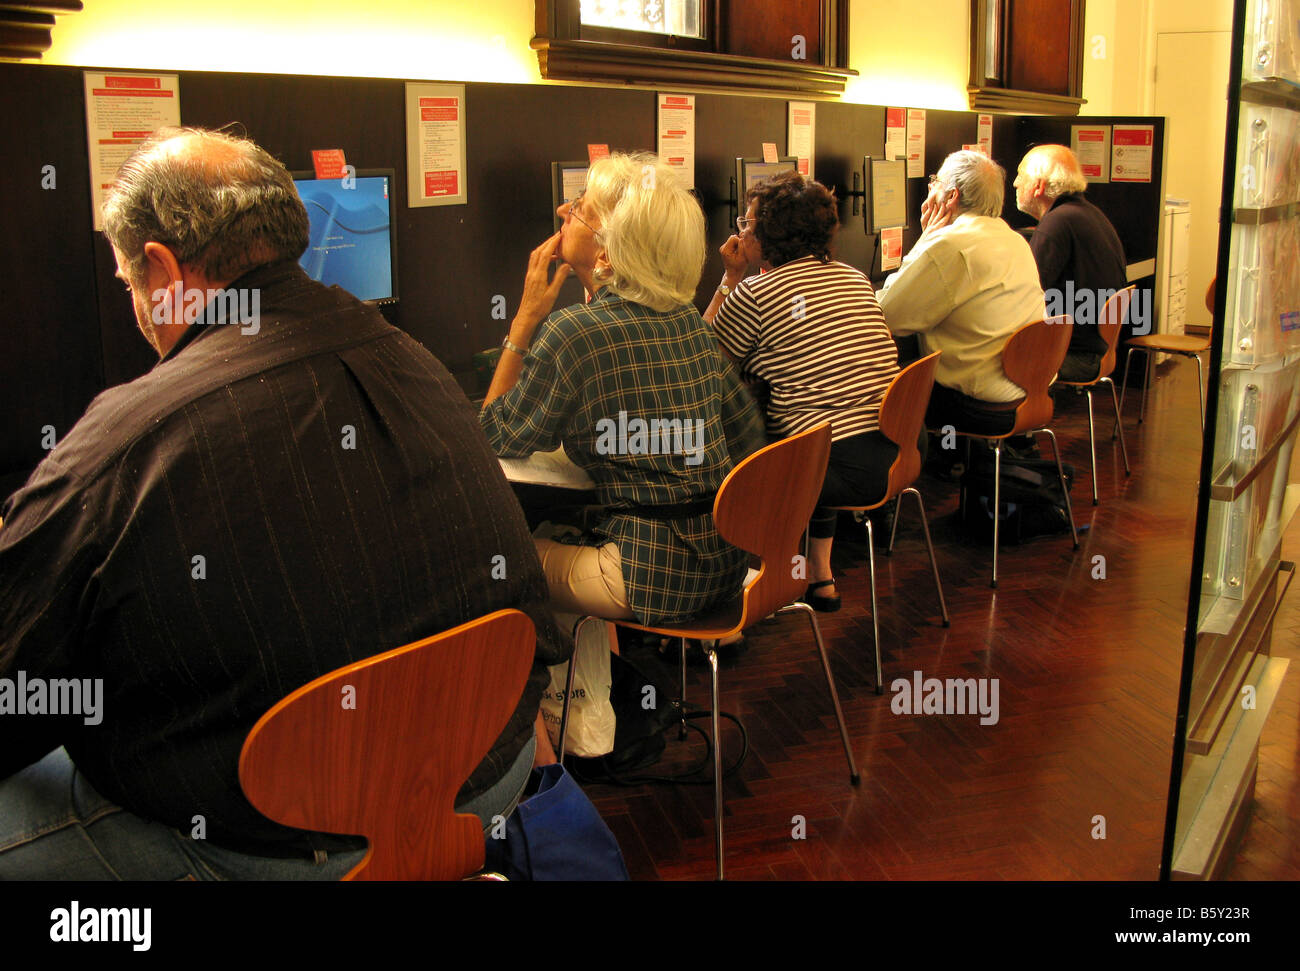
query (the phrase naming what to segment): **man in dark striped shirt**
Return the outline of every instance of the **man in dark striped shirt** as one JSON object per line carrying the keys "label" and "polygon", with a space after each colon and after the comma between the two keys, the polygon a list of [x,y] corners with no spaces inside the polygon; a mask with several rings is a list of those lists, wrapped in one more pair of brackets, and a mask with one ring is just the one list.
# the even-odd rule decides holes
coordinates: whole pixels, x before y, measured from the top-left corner
{"label": "man in dark striped shirt", "polygon": [[[523,517],[464,395],[436,358],[350,294],[310,281],[296,263],[307,244],[307,215],[283,166],[251,142],[191,129],[157,135],[125,163],[105,206],[105,225],[142,331],[161,357],[148,375],[105,392],[5,506],[0,538],[0,878],[338,878],[360,860],[364,840],[290,829],[260,816],[239,790],[236,761],[250,728],[275,702],[324,673],[510,606],[527,611],[539,633],[533,670],[510,724],[458,795],[457,808],[486,817],[510,810],[531,768],[534,720],[548,666],[569,655],[546,605],[545,580]],[[50,703],[57,683],[62,710]]]}

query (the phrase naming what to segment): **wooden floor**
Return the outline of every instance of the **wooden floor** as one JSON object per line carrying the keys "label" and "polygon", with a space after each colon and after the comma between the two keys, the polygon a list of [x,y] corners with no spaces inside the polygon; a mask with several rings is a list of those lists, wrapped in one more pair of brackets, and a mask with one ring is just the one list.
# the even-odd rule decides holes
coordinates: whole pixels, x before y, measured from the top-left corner
{"label": "wooden floor", "polygon": [[[736,880],[1154,879],[1158,874],[1184,623],[1199,452],[1195,371],[1185,362],[1162,365],[1145,424],[1136,426],[1137,400],[1126,402],[1132,476],[1125,480],[1107,421],[1100,421],[1100,507],[1091,506],[1086,409],[1081,397],[1059,407],[1055,426],[1067,460],[1079,471],[1072,494],[1082,549],[1072,553],[1069,537],[1046,537],[1002,550],[999,590],[989,589],[990,550],[955,533],[956,486],[924,476],[919,484],[927,504],[953,625],[942,629],[914,505],[905,506],[894,557],[877,556],[885,693],[873,685],[865,545],[841,530],[834,559],[845,608],[820,617],[863,781],[853,788],[807,622],[793,615],[751,629],[747,654],[721,666],[721,708],[740,717],[749,735],[749,755],[739,773],[724,784],[727,877]],[[587,790],[622,845],[632,879],[710,879],[715,871],[711,786],[644,785],[632,789],[593,784]],[[1300,663],[1290,670],[1262,744],[1256,811],[1229,876],[1240,880],[1300,878]],[[996,678],[999,686],[999,720],[984,726],[977,715],[894,715],[890,684],[918,670],[926,678]],[[1275,653],[1300,659],[1300,594],[1292,592],[1276,627]],[[699,756],[703,743],[670,735],[669,753],[654,771],[665,771]],[[688,702],[707,705],[707,671],[695,666],[688,673]],[[735,753],[739,736],[724,724],[725,750]],[[1300,552],[1300,530],[1292,529],[1286,549]]]}

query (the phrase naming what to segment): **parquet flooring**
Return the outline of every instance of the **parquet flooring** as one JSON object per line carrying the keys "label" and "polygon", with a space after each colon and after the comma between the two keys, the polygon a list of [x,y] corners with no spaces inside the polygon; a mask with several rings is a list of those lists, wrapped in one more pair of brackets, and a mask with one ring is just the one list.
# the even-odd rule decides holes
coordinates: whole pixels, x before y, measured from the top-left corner
{"label": "parquet flooring", "polygon": [[[914,505],[905,505],[895,555],[876,557],[885,693],[876,694],[870,655],[871,619],[864,543],[841,526],[834,561],[845,608],[820,619],[863,781],[852,788],[808,624],[796,615],[770,620],[750,630],[748,653],[721,666],[721,708],[738,716],[748,732],[749,758],[724,787],[727,877],[736,880],[1154,879],[1158,871],[1180,663],[1200,445],[1194,372],[1171,362],[1161,367],[1144,425],[1136,426],[1137,400],[1127,401],[1126,428],[1133,474],[1125,480],[1107,420],[1098,420],[1101,506],[1091,506],[1086,408],[1082,397],[1060,405],[1054,427],[1077,477],[1072,493],[1082,549],[1072,553],[1068,534],[1003,548],[998,590],[989,589],[990,550],[955,531],[956,485],[922,475],[921,481],[953,625],[942,629]],[[629,788],[593,784],[586,789],[620,841],[633,880],[713,878],[712,787],[647,784]],[[1290,671],[1261,746],[1257,807],[1229,876],[1240,879],[1294,879],[1300,876],[1300,686],[1300,663]],[[926,678],[997,678],[1000,719],[982,726],[977,715],[894,714],[890,683],[917,670]],[[1273,639],[1276,653],[1300,658],[1300,594],[1290,593]],[[668,771],[700,757],[704,743],[670,734],[669,752],[654,771]],[[687,702],[706,705],[709,681],[704,667],[688,668]],[[738,734],[724,722],[727,757],[737,752]],[[1300,530],[1291,529],[1290,554],[1300,551]],[[1104,557],[1105,579],[1094,579],[1095,558]],[[1103,817],[1106,838],[1093,838]]]}

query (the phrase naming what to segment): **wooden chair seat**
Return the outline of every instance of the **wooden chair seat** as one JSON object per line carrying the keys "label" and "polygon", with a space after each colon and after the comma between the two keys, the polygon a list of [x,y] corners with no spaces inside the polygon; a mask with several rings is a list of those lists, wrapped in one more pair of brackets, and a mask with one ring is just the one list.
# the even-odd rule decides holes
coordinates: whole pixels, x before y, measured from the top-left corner
{"label": "wooden chair seat", "polygon": [[1086,392],[1087,397],[1093,506],[1100,504],[1097,478],[1096,441],[1092,392],[1098,384],[1107,384],[1110,389],[1125,472],[1126,477],[1131,473],[1122,427],[1120,423],[1120,402],[1110,375],[1114,369],[1116,361],[1116,347],[1123,325],[1127,318],[1130,302],[1136,288],[1132,284],[1112,295],[1103,307],[1098,322],[1098,329],[1107,344],[1100,366],[1098,376],[1090,381],[1083,382],[1057,381],[1057,384],[1076,388]]}
{"label": "wooden chair seat", "polygon": [[[903,369],[893,380],[883,396],[878,419],[881,433],[898,447],[899,452],[888,473],[888,485],[884,497],[871,505],[831,507],[862,514],[878,508],[897,497],[900,505],[895,512],[886,555],[892,554],[898,521],[901,513],[901,496],[908,494],[915,496],[920,513],[923,532],[929,555],[944,627],[950,625],[922,497],[913,485],[921,470],[922,462],[917,443],[932,390],[940,352],[935,352]],[[883,689],[875,568],[873,526],[869,517],[864,520],[868,551],[876,688],[878,695]]]}
{"label": "wooden chair seat", "polygon": [[[1007,378],[1025,391],[1025,396],[1016,409],[1013,427],[1004,434],[988,435],[958,431],[957,435],[994,442],[994,474],[993,563],[991,586],[996,588],[999,546],[1000,464],[1002,441],[1012,436],[1045,433],[1050,438],[1069,517],[1074,549],[1079,549],[1078,535],[1073,519],[1068,487],[1060,460],[1058,442],[1049,425],[1055,412],[1048,389],[1053,382],[1068,349],[1073,323],[1068,314],[1025,324],[1013,333],[1002,350],[1002,368]],[[964,510],[965,491],[963,486],[962,504]]]}
{"label": "wooden chair seat", "polygon": [[534,657],[535,633],[532,621],[519,610],[501,610],[453,629],[331,672],[294,691],[264,714],[247,736],[239,763],[240,783],[249,801],[268,818],[295,828],[367,837],[368,853],[344,880],[456,880],[483,867],[485,848],[482,825],[477,816],[453,812],[457,793],[497,739],[519,703]]}
{"label": "wooden chair seat", "polygon": [[[680,640],[682,690],[684,695],[686,640],[728,637],[774,613],[803,612],[809,621],[822,664],[853,784],[858,784],[859,778],[834,679],[814,610],[807,604],[796,602],[806,586],[795,566],[802,549],[802,535],[822,489],[831,443],[830,425],[825,423],[762,448],[737,465],[722,483],[714,504],[713,516],[718,533],[729,543],[760,558],[762,566],[750,576],[737,600],[680,623],[649,625],[614,619],[616,625]],[[711,678],[711,715],[714,787],[716,876],[722,880],[724,873],[722,762],[719,728],[718,662],[715,650],[705,647]]]}
{"label": "wooden chair seat", "polygon": [[1193,354],[1204,352],[1210,348],[1210,342],[1208,338],[1182,334],[1149,334],[1128,339],[1125,343],[1129,346],[1168,353]]}

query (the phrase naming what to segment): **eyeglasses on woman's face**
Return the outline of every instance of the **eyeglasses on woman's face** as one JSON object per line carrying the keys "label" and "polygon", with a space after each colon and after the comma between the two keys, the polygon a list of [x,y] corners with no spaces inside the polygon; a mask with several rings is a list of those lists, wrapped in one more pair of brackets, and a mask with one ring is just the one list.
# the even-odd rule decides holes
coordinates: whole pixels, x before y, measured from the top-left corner
{"label": "eyeglasses on woman's face", "polygon": [[575,219],[580,223],[591,231],[595,236],[599,236],[600,232],[582,217],[581,210],[585,194],[584,192],[575,197],[568,205],[567,210],[567,215]]}

